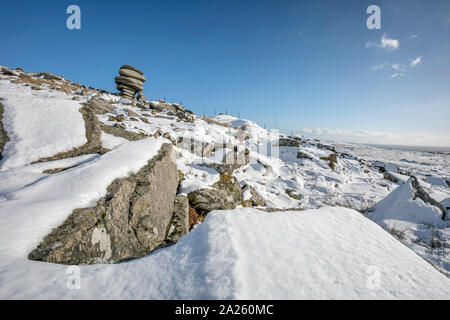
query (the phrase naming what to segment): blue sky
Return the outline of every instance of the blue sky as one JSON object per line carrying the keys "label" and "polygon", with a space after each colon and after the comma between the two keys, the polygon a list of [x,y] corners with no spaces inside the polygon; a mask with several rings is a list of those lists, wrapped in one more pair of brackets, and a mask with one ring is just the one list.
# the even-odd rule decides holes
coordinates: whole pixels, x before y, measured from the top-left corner
{"label": "blue sky", "polygon": [[[450,0],[401,0],[285,1],[281,0],[137,1],[24,1],[2,0],[0,4],[2,15],[0,22],[1,37],[0,64],[10,67],[22,67],[27,71],[47,71],[63,75],[70,80],[99,88],[115,91],[114,79],[121,64],[131,64],[144,71],[148,80],[144,86],[144,94],[151,99],[165,98],[170,102],[182,102],[197,113],[209,115],[225,111],[255,121],[262,126],[328,139],[387,144],[450,146]],[[76,3],[81,9],[81,30],[67,30],[66,25],[66,7]],[[382,20],[381,30],[370,30],[366,28],[367,7],[373,4],[380,5]]]}

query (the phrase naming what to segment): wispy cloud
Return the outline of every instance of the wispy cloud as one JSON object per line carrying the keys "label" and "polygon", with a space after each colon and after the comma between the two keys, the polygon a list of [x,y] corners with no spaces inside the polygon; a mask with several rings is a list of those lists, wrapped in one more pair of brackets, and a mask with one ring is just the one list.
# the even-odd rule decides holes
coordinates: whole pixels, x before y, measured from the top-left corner
{"label": "wispy cloud", "polygon": [[379,47],[385,49],[389,51],[398,49],[400,44],[399,41],[400,40],[388,38],[387,33],[383,34],[379,42],[371,41],[367,42],[366,44],[366,48],[377,47]]}
{"label": "wispy cloud", "polygon": [[403,64],[386,62],[375,65],[371,67],[371,70],[374,71],[387,70],[393,72],[390,77],[392,79],[399,77],[403,77],[408,70],[413,68],[422,62],[423,57],[422,56],[418,56],[418,57],[414,59],[410,59],[410,63],[407,65]]}
{"label": "wispy cloud", "polygon": [[399,77],[402,77],[406,74],[402,73],[395,73],[390,76],[391,79]]}
{"label": "wispy cloud", "polygon": [[410,39],[418,39],[419,38],[418,34],[412,34],[411,36],[410,34]]}

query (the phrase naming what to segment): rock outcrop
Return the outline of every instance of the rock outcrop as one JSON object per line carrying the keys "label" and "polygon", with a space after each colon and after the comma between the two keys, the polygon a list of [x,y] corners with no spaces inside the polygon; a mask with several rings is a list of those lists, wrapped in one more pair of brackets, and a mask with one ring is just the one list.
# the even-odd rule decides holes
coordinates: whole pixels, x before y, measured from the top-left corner
{"label": "rock outcrop", "polygon": [[2,105],[1,101],[4,99],[0,97],[0,161],[2,159],[2,155],[4,147],[4,146],[9,139],[6,132],[3,127],[2,121],[4,109],[3,103]]}
{"label": "rock outcrop", "polygon": [[145,97],[142,94],[143,84],[146,80],[145,76],[144,76],[143,72],[129,65],[123,65],[119,71],[120,76],[116,77],[115,81],[117,85],[117,89],[121,92],[122,97],[129,100],[133,100],[137,92],[138,94],[138,101],[146,101]]}
{"label": "rock outcrop", "polygon": [[196,212],[202,216],[206,216],[211,210],[224,210],[233,209],[238,205],[242,203],[242,189],[236,178],[226,173],[222,173],[219,180],[208,189],[202,189],[194,191],[188,194],[189,203],[196,211]]}
{"label": "rock outcrop", "polygon": [[100,199],[94,207],[89,208],[75,209],[65,222],[46,236],[38,247],[29,254],[29,259],[33,260],[72,265],[103,263],[113,263],[144,256],[162,244],[166,236],[167,228],[174,213],[174,202],[178,186],[178,172],[173,159],[173,147],[169,144],[164,144],[157,155],[135,175],[114,180],[108,188],[106,196]]}

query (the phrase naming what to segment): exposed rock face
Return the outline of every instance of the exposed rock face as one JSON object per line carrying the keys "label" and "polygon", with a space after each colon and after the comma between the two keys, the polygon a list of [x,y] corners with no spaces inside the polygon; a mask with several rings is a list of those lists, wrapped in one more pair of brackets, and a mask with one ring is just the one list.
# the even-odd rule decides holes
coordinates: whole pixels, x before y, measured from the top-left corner
{"label": "exposed rock face", "polygon": [[[250,152],[247,148],[243,149],[239,149],[236,147],[234,147],[233,150],[226,153],[221,163],[206,164],[204,165],[208,167],[213,168],[222,174],[223,173],[232,174],[234,170],[235,170],[249,163],[250,159]],[[217,145],[215,149],[219,148]]]}
{"label": "exposed rock face", "polygon": [[299,147],[299,141],[295,139],[285,138],[280,138],[279,141],[279,146],[297,147]]}
{"label": "exposed rock face", "polygon": [[130,141],[136,141],[145,138],[145,136],[134,132],[128,131],[124,129],[124,124],[123,127],[119,126],[121,124],[118,124],[118,123],[113,126],[105,125],[106,124],[101,124],[101,129],[106,133],[129,140]]}
{"label": "exposed rock face", "polygon": [[115,107],[106,101],[95,98],[91,98],[87,104],[84,105],[86,106],[92,110],[95,114],[103,114],[110,113],[114,111]]}
{"label": "exposed rock face", "polygon": [[139,96],[139,101],[146,101],[145,97],[142,94],[143,84],[146,80],[145,75],[144,77],[143,72],[129,65],[123,65],[119,71],[120,76],[116,77],[115,81],[117,85],[117,89],[121,92],[121,96],[126,99],[132,100],[135,96],[137,92]]}
{"label": "exposed rock face", "polygon": [[245,207],[260,207],[265,206],[265,202],[263,198],[259,195],[255,188],[252,188],[254,187],[248,185],[244,185],[243,190],[243,194],[247,193],[247,191],[250,195],[250,199],[244,200],[242,204]]}
{"label": "exposed rock face", "polygon": [[303,152],[299,151],[298,153],[297,151],[297,158],[300,159],[308,159],[312,160],[312,157]]}
{"label": "exposed rock face", "polygon": [[44,72],[40,74],[44,79],[49,80],[61,80],[61,77],[58,76],[52,73],[46,72]]}
{"label": "exposed rock face", "polygon": [[114,180],[107,190],[107,195],[99,200],[95,207],[78,209],[74,210],[62,225],[58,227],[45,237],[39,246],[29,254],[29,259],[34,260],[65,264],[81,264],[112,263],[144,256],[162,244],[165,238],[167,228],[174,212],[174,202],[178,184],[178,172],[173,159],[173,147],[169,144],[164,144],[157,155],[135,175]]}
{"label": "exposed rock face", "polygon": [[1,67],[0,71],[5,75],[12,76],[18,75],[17,74],[8,68],[6,67]]}
{"label": "exposed rock face", "polygon": [[188,194],[189,203],[200,215],[205,216],[212,210],[222,210],[233,209],[238,205],[242,203],[242,190],[240,185],[236,178],[226,173],[220,174],[220,180],[213,185],[211,189],[202,189],[194,191]]}
{"label": "exposed rock face", "polygon": [[189,232],[190,228],[189,227],[189,204],[187,196],[178,195],[175,199],[174,206],[174,211],[168,227],[166,241],[173,243],[178,241]]}
{"label": "exposed rock face", "polygon": [[2,105],[1,101],[4,99],[0,97],[0,160],[2,159],[2,154],[4,146],[9,139],[7,135],[5,129],[4,131],[2,121],[4,109],[3,103]]}

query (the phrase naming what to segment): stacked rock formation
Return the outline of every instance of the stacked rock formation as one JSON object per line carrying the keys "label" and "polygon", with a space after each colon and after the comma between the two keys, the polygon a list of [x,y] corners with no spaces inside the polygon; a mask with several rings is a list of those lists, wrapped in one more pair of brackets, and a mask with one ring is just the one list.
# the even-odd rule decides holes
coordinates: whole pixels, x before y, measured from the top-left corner
{"label": "stacked rock formation", "polygon": [[123,65],[119,71],[120,76],[116,77],[115,81],[117,85],[117,89],[121,92],[121,96],[126,99],[131,100],[135,97],[136,93],[138,93],[139,98],[143,97],[142,92],[143,88],[143,84],[146,80],[145,75],[144,77],[143,72],[129,65]]}

